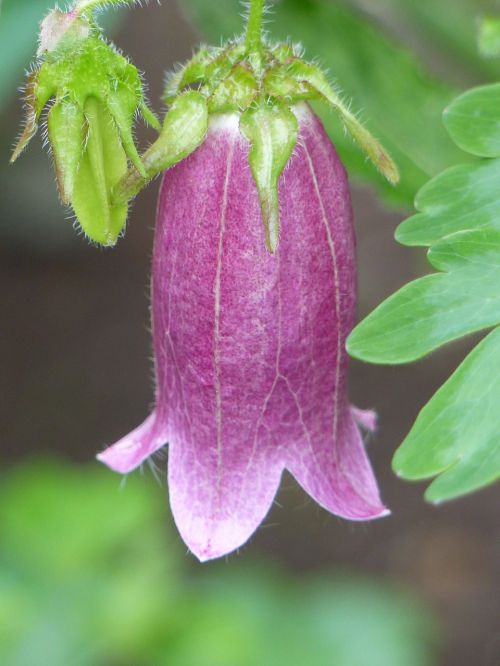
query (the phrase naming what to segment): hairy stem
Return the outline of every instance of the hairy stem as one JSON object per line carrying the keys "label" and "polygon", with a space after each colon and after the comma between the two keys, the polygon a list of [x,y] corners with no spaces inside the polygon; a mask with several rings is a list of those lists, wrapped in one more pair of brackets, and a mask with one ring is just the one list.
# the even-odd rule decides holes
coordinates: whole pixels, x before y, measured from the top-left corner
{"label": "hairy stem", "polygon": [[265,4],[264,0],[250,0],[250,7],[247,26],[246,37],[246,47],[248,53],[255,52],[260,52],[262,48],[262,31],[264,8]]}
{"label": "hairy stem", "polygon": [[99,6],[103,6],[115,4],[123,4],[123,0],[77,0],[73,5],[73,11],[80,15],[91,12]]}

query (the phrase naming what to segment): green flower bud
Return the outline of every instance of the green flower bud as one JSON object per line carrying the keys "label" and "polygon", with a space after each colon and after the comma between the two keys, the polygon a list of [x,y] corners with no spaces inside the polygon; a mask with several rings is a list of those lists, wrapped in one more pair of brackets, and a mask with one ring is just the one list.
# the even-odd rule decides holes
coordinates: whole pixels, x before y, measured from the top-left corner
{"label": "green flower bud", "polygon": [[141,79],[136,68],[113,47],[104,40],[92,19],[81,15],[76,10],[66,13],[55,10],[42,22],[38,54],[42,59],[40,66],[29,76],[26,92],[27,117],[24,130],[13,153],[12,162],[16,159],[36,132],[42,110],[53,99],[48,115],[48,135],[54,158],[60,195],[63,202],[71,205],[83,230],[96,243],[113,246],[125,225],[127,213],[126,205],[112,206],[111,193],[116,184],[127,174],[128,160],[142,177],[146,177],[146,171],[134,142],[133,124],[138,111],[151,126],[159,127],[158,121],[146,105]]}

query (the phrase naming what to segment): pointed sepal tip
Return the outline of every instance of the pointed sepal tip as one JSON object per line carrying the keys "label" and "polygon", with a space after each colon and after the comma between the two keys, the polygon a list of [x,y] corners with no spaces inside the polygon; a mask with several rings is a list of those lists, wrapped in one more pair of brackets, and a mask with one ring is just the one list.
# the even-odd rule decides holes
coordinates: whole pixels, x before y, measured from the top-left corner
{"label": "pointed sepal tip", "polygon": [[250,143],[249,162],[252,174],[256,184],[259,196],[263,221],[265,229],[266,245],[271,254],[275,254],[279,240],[279,180],[291,156],[296,144],[298,135],[298,122],[296,116],[287,105],[279,102],[270,103],[261,100],[242,114],[240,121],[240,130]]}

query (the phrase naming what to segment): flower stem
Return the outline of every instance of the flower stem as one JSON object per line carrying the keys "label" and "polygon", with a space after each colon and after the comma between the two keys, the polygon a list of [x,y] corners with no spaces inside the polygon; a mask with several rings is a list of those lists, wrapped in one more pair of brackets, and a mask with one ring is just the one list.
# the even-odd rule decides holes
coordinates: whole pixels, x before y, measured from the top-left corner
{"label": "flower stem", "polygon": [[73,5],[72,10],[79,14],[87,14],[91,13],[95,9],[100,6],[104,7],[108,5],[119,4],[123,4],[123,0],[77,0]]}
{"label": "flower stem", "polygon": [[265,3],[264,0],[250,0],[250,9],[248,19],[246,35],[246,48],[248,53],[255,52],[261,52],[262,48],[262,31],[264,7]]}

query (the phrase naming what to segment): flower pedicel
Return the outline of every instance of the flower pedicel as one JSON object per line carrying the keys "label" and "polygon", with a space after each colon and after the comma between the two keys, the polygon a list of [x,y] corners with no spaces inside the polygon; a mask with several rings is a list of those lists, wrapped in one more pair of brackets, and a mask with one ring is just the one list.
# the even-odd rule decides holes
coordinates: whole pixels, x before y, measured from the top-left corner
{"label": "flower pedicel", "polygon": [[[97,132],[93,114],[107,109],[108,133],[131,162],[127,173],[121,168],[105,174],[108,148],[100,142],[96,155],[60,158],[64,120],[50,132],[50,118],[72,93],[66,90],[49,111],[49,134],[61,179],[71,184],[61,188],[80,216],[70,194],[84,169],[87,187],[101,189],[98,224],[87,209],[81,226],[97,242],[114,243],[117,233],[103,233],[102,224],[121,211],[122,228],[128,202],[152,177],[165,170],[158,207],[152,275],[152,312],[157,401],[153,413],[139,427],[97,457],[117,472],[128,473],[168,442],[168,485],[173,516],[184,541],[201,561],[219,557],[243,545],[265,517],[275,497],[283,470],[288,469],[302,486],[324,508],[347,519],[364,520],[386,515],[359,430],[375,428],[375,416],[349,406],[347,395],[347,358],[344,342],[354,323],[356,300],[355,244],[350,195],[345,171],[320,122],[306,102],[322,98],[337,110],[346,128],[390,182],[397,182],[397,170],[389,155],[346,108],[319,68],[304,61],[298,49],[287,44],[266,44],[261,37],[263,1],[252,2],[246,36],[221,48],[202,48],[189,63],[170,79],[165,97],[169,108],[158,138],[140,159],[132,141],[130,114],[146,108],[137,77],[115,79],[123,94],[124,107],[109,105],[112,84],[101,95],[87,94],[78,127],[87,133],[87,147]],[[111,48],[101,38],[88,5],[78,12],[79,2],[63,22],[63,40],[98,40],[108,52]],[[32,117],[37,119],[49,96],[31,80]],[[106,78],[113,82],[114,73],[107,64]],[[78,20],[78,30],[66,27]]]}

